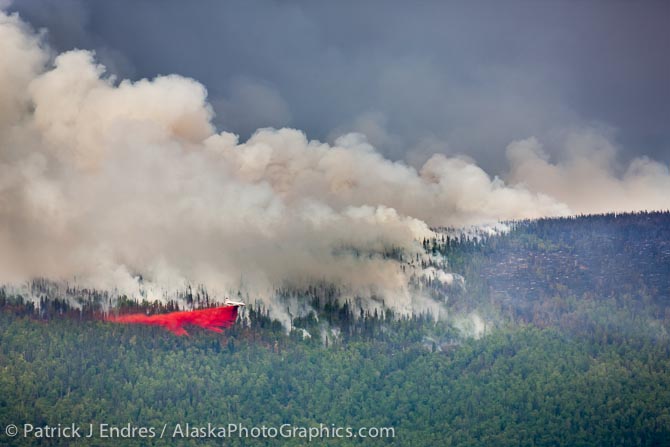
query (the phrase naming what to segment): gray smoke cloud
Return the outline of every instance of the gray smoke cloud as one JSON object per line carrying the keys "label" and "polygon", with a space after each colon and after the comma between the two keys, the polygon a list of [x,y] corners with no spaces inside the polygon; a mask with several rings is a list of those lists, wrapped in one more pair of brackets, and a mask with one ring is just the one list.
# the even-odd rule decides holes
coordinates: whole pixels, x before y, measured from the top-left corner
{"label": "gray smoke cloud", "polygon": [[258,128],[290,126],[304,130],[310,137],[330,142],[351,130],[365,133],[375,148],[389,158],[406,160],[418,169],[434,153],[467,154],[490,174],[504,176],[507,166],[504,148],[513,140],[535,135],[549,155],[561,159],[561,133],[586,127],[611,128],[623,163],[643,155],[670,163],[670,58],[666,57],[670,33],[670,1],[650,0],[641,5],[632,2],[595,0],[573,3],[524,0],[461,2],[381,0],[323,2],[259,0],[201,0],[196,4],[179,0],[19,0],[11,6],[36,28],[46,28],[50,44],[60,52],[77,48],[95,49],[97,58],[114,74],[135,80],[173,72],[192,77],[207,86],[217,128],[234,132],[246,139]]}
{"label": "gray smoke cloud", "polygon": [[627,165],[621,165],[618,161],[618,148],[614,145],[601,133],[591,130],[578,131],[566,135],[564,151],[566,155],[563,160],[553,163],[536,137],[513,142],[507,148],[507,154],[511,167],[509,180],[523,184],[533,191],[541,192],[569,205],[572,212],[584,214],[649,210],[670,210],[670,174],[668,165],[653,160],[645,156],[633,158]]}
{"label": "gray smoke cloud", "polygon": [[[562,215],[605,206],[600,195],[609,186],[623,192],[629,209],[668,207],[668,167],[647,159],[635,160],[622,176],[616,176],[608,165],[610,150],[604,137],[576,137],[574,157],[562,164],[551,164],[534,138],[514,143],[508,149],[511,164],[510,183],[489,175],[469,158],[432,155],[420,169],[384,157],[359,133],[342,135],[332,144],[308,139],[304,132],[289,128],[257,130],[246,142],[229,132],[218,132],[213,124],[214,113],[203,84],[175,74],[132,82],[108,76],[91,51],[77,50],[56,54],[18,16],[0,13],[0,167],[0,283],[16,283],[36,277],[78,281],[79,285],[139,295],[138,273],[146,277],[150,299],[192,284],[202,284],[215,293],[227,294],[241,290],[265,299],[271,308],[273,288],[286,285],[301,286],[317,281],[335,283],[351,296],[382,297],[387,305],[403,312],[436,306],[408,286],[411,275],[425,275],[417,264],[406,265],[383,254],[394,247],[404,251],[408,259],[424,256],[418,241],[434,234],[430,227],[480,224],[498,220]],[[579,194],[579,188],[596,178],[603,182],[593,194]],[[269,95],[251,83],[247,103]]]}

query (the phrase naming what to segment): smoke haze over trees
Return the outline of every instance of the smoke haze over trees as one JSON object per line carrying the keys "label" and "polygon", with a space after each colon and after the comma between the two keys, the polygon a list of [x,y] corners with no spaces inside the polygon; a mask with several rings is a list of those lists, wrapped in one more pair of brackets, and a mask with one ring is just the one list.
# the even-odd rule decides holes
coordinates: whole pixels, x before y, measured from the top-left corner
{"label": "smoke haze over trees", "polygon": [[[157,298],[191,284],[201,284],[220,294],[243,292],[268,299],[277,287],[297,286],[323,281],[343,287],[345,296],[381,297],[388,306],[402,311],[433,308],[429,299],[409,289],[410,276],[424,274],[413,260],[423,255],[418,241],[434,235],[432,227],[489,223],[501,220],[617,210],[664,209],[670,207],[668,165],[643,157],[635,158],[621,175],[616,173],[616,149],[606,137],[592,129],[573,133],[565,142],[569,156],[565,162],[552,163],[536,138],[512,142],[507,149],[511,169],[507,181],[489,175],[469,157],[434,154],[418,168],[385,157],[360,133],[343,134],[331,144],[309,139],[304,132],[290,128],[257,130],[247,141],[215,128],[205,86],[192,79],[173,74],[133,81],[108,76],[93,53],[79,49],[58,54],[17,15],[0,15],[0,43],[4,57],[0,61],[0,205],[0,281],[15,283],[38,277],[70,281],[76,279],[79,284],[137,296],[148,293]],[[397,250],[403,256],[387,256]]]}

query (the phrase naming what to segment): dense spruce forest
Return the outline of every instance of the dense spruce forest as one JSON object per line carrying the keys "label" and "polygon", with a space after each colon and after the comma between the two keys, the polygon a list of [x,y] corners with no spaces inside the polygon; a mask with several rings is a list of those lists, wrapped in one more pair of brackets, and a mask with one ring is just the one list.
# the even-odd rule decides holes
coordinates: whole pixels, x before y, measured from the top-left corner
{"label": "dense spruce forest", "polygon": [[[209,438],[44,439],[6,436],[5,426],[105,423],[159,428],[189,423],[195,426],[238,424],[249,426],[297,426],[394,427],[395,437],[379,439],[317,439],[313,445],[492,446],[670,446],[670,212],[658,212],[510,222],[503,233],[438,229],[437,237],[422,241],[427,257],[422,268],[445,264],[458,280],[447,284],[428,277],[414,278],[415,286],[443,303],[450,316],[437,320],[431,315],[399,316],[390,311],[363,311],[353,300],[339,301],[337,288],[319,284],[302,291],[277,291],[308,303],[314,311],[293,319],[290,329],[271,318],[266,308],[250,303],[235,326],[221,334],[189,328],[190,337],[179,337],[161,328],[119,325],[101,321],[99,303],[111,299],[104,293],[87,290],[66,290],[54,299],[54,286],[47,281],[33,281],[32,294],[41,298],[37,304],[7,289],[0,289],[0,445],[307,445],[306,438],[273,439]],[[175,302],[164,305],[120,299],[116,312],[165,312],[176,309]],[[204,289],[188,290],[181,301],[198,308],[215,304]],[[486,330],[473,337],[458,321],[475,313],[485,322]]]}

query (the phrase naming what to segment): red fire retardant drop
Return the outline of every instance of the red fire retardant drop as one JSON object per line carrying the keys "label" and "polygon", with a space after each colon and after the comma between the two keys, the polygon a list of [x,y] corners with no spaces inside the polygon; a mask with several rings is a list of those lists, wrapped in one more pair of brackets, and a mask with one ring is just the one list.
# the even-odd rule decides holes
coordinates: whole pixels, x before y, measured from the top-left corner
{"label": "red fire retardant drop", "polygon": [[223,328],[227,328],[233,325],[237,317],[237,306],[226,306],[224,307],[210,308],[192,311],[181,311],[147,316],[140,313],[106,317],[107,321],[129,324],[141,324],[161,326],[169,330],[177,335],[189,335],[184,328],[185,325],[193,325],[221,333]]}

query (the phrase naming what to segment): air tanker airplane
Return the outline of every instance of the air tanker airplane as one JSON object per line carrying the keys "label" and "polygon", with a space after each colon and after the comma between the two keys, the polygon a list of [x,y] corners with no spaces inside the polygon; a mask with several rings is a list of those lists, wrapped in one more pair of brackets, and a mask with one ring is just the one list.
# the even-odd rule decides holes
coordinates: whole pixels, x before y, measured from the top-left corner
{"label": "air tanker airplane", "polygon": [[230,300],[231,299],[227,298],[224,301],[224,306],[244,307],[246,306],[246,304],[242,302]]}

